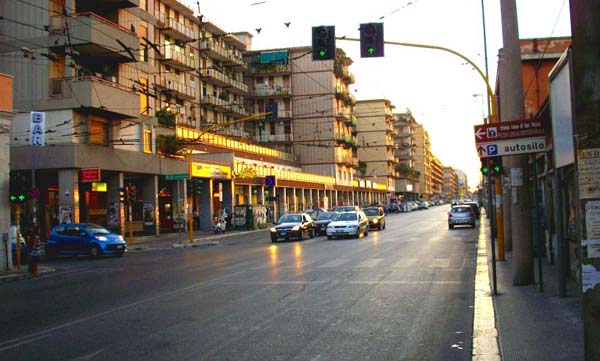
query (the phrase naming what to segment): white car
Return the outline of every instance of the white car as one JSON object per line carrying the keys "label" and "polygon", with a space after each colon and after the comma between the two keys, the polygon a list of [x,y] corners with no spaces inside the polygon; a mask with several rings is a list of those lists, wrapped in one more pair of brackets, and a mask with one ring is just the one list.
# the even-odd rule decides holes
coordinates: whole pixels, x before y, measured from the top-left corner
{"label": "white car", "polygon": [[344,212],[338,213],[334,219],[329,223],[326,230],[327,238],[329,239],[333,239],[333,237],[346,236],[352,236],[358,238],[362,232],[367,237],[369,229],[369,222],[367,217],[363,211],[353,211],[351,212]]}

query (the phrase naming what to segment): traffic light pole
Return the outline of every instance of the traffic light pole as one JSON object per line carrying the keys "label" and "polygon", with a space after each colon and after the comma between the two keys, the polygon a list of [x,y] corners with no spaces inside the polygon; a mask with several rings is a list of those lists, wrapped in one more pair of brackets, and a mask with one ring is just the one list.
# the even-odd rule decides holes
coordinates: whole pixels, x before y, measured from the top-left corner
{"label": "traffic light pole", "polygon": [[[486,85],[488,94],[489,102],[491,102],[492,107],[490,115],[491,123],[498,123],[497,110],[497,102],[488,79],[479,67],[471,60],[462,54],[451,49],[439,46],[422,44],[418,44],[402,42],[384,41],[385,44],[440,50],[454,54],[464,60],[476,70],[484,81]],[[501,176],[499,176],[496,181],[494,186],[494,190],[496,201],[496,218],[495,222],[497,230],[498,248],[498,261],[505,261],[504,242],[503,217],[502,204],[502,191]],[[360,42],[360,38],[336,37],[337,40],[357,41]]]}

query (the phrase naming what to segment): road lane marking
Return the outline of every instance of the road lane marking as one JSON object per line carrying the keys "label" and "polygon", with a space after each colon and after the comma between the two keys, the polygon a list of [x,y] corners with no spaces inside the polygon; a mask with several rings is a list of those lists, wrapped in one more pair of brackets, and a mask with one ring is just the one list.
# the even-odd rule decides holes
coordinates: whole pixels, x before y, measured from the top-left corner
{"label": "road lane marking", "polygon": [[[13,348],[29,343],[34,342],[41,339],[50,337],[51,335],[49,334],[45,334],[47,335],[43,335],[35,337],[15,343],[9,346],[7,346],[0,348],[0,351],[4,351]],[[9,343],[13,340],[10,340],[5,342],[4,343],[4,344]],[[14,341],[16,341],[19,339],[15,339]]]}
{"label": "road lane marking", "polygon": [[381,258],[372,258],[367,260],[366,260],[361,263],[356,267],[360,268],[372,268],[378,265],[383,259]]}
{"label": "road lane marking", "polygon": [[434,258],[428,267],[431,268],[449,268],[450,260],[451,259],[445,258]]}
{"label": "road lane marking", "polygon": [[89,360],[98,355],[104,352],[104,349],[101,349],[97,351],[74,359],[72,360],[75,361],[80,361]]}
{"label": "road lane marking", "polygon": [[419,260],[416,258],[404,258],[399,261],[395,263],[392,267],[393,268],[410,268]]}
{"label": "road lane marking", "polygon": [[318,266],[318,268],[333,268],[338,267],[350,261],[350,259],[334,259],[322,265]]}

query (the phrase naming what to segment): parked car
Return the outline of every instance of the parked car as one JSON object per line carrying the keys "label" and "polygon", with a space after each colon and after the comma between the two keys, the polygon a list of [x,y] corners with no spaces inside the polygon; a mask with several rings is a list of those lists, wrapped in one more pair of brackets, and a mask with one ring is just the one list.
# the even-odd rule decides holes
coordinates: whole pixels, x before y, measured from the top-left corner
{"label": "parked car", "polygon": [[448,225],[449,229],[453,229],[456,225],[468,225],[475,229],[476,223],[476,218],[475,213],[472,208],[468,205],[456,205],[458,206],[453,206],[448,214]]}
{"label": "parked car", "polygon": [[374,228],[380,230],[385,229],[386,221],[384,211],[382,207],[368,207],[363,209],[363,211],[367,217],[369,224],[369,228]]}
{"label": "parked car", "polygon": [[427,202],[423,201],[422,202],[418,202],[417,210],[428,210],[429,208],[429,206]]}
{"label": "parked car", "polygon": [[465,202],[464,205],[468,205],[472,207],[475,214],[478,219],[480,216],[480,207],[478,203],[474,201],[467,201],[469,202]]}
{"label": "parked car", "polygon": [[92,257],[96,258],[105,254],[108,255],[122,256],[127,250],[127,245],[122,236],[114,233],[99,225],[91,223],[68,223],[58,225],[53,227],[45,247],[46,254],[49,259],[55,258],[58,255],[64,255],[68,254],[73,255],[84,254],[88,254]]}
{"label": "parked car", "polygon": [[337,212],[347,212],[356,211],[360,211],[360,207],[358,206],[336,206],[330,211]]}
{"label": "parked car", "polygon": [[275,226],[270,229],[270,233],[271,241],[274,243],[281,239],[289,240],[295,238],[301,241],[307,238],[312,238],[315,236],[314,221],[307,213],[298,213],[296,214],[287,214],[280,217]]}
{"label": "parked car", "polygon": [[318,217],[315,221],[314,223],[315,227],[315,233],[318,235],[326,235],[326,232],[327,226],[333,219],[336,215],[338,213],[334,212],[321,212]]}
{"label": "parked car", "polygon": [[367,217],[363,211],[353,211],[347,212],[338,213],[334,219],[328,224],[326,233],[328,239],[332,239],[333,237],[346,236],[353,236],[357,238],[359,237],[361,233],[366,237],[368,235],[369,227],[369,223]]}
{"label": "parked car", "polygon": [[389,209],[388,212],[391,213],[399,213],[401,212],[400,205],[397,203],[393,203],[389,205]]}
{"label": "parked car", "polygon": [[321,213],[326,212],[328,211],[322,208],[314,208],[312,209],[308,209],[303,211],[303,213],[309,214],[313,220],[316,220]]}

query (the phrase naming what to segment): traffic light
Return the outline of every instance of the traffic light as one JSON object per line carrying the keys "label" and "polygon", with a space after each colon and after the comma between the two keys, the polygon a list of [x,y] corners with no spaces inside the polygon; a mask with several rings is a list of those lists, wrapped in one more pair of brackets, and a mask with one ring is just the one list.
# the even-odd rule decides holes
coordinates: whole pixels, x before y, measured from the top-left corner
{"label": "traffic light", "polygon": [[501,175],[503,172],[503,168],[502,164],[495,164],[492,166],[492,170],[495,175]]}
{"label": "traffic light", "polygon": [[132,185],[128,187],[128,193],[127,191],[128,197],[129,202],[133,202],[132,203],[136,201],[136,189],[135,185]]}
{"label": "traffic light", "polygon": [[365,58],[378,57],[384,57],[384,42],[383,23],[367,23],[365,24],[360,24],[360,41],[361,57]]}
{"label": "traffic light", "polygon": [[335,52],[336,48],[335,37],[335,26],[319,26],[317,27],[312,27],[312,50],[313,60],[330,60],[335,59]]}
{"label": "traffic light", "polygon": [[120,203],[124,203],[126,199],[126,188],[121,187],[120,189],[119,187],[119,201]]}
{"label": "traffic light", "polygon": [[25,193],[21,192],[14,192],[16,193],[12,193],[9,195],[9,199],[11,203],[24,203],[27,198]]}
{"label": "traffic light", "polygon": [[481,168],[481,171],[483,175],[487,175],[491,174],[496,175],[500,175],[503,173],[502,158],[500,157],[494,157],[486,160],[484,160],[484,163]]}
{"label": "traffic light", "polygon": [[481,171],[483,175],[488,175],[490,172],[490,167],[486,164],[488,163],[484,164],[481,168]]}

